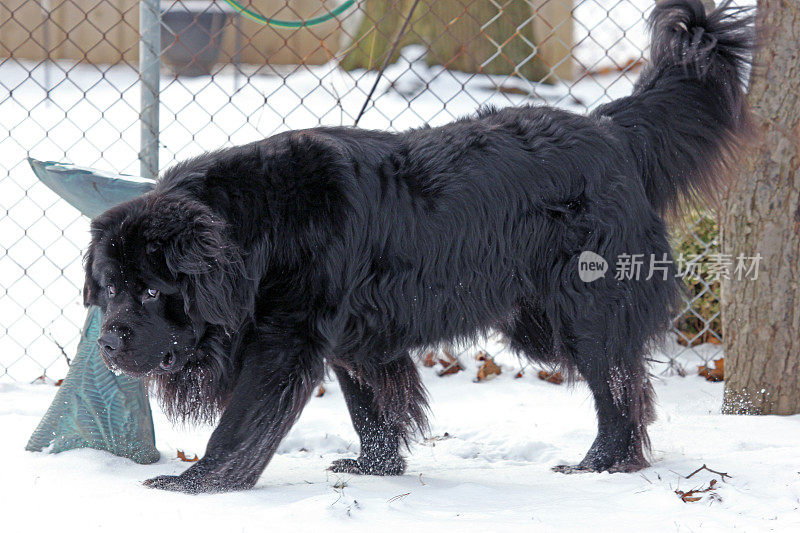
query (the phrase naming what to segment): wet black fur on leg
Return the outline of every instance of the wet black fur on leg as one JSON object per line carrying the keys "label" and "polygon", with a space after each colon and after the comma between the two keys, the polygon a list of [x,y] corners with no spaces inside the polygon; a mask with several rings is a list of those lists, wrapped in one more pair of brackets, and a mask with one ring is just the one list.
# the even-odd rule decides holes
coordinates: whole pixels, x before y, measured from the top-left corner
{"label": "wet black fur on leg", "polygon": [[[667,331],[679,288],[671,266],[666,278],[614,279],[616,259],[626,253],[670,259],[664,213],[677,207],[681,197],[712,188],[748,127],[742,83],[752,40],[750,19],[726,4],[706,17],[698,0],[667,0],[653,11],[653,58],[630,96],[601,106],[587,117],[545,107],[488,109],[440,128],[422,128],[398,134],[343,128],[320,128],[282,133],[265,140],[200,156],[169,169],[150,194],[116,207],[94,220],[86,264],[85,301],[104,310],[103,331],[118,341],[103,356],[110,365],[154,382],[168,413],[179,419],[220,419],[203,458],[179,476],[161,476],[147,482],[151,487],[188,492],[233,491],[253,486],[322,377],[326,360],[335,367],[362,445],[360,458],[335,463],[336,470],[383,474],[402,473],[401,443],[424,425],[425,396],[407,353],[445,342],[469,340],[494,328],[506,333],[514,349],[530,359],[556,364],[585,378],[595,398],[599,434],[583,462],[561,471],[631,471],[646,465],[647,425],[654,416],[645,358],[649,348]],[[587,249],[607,258],[612,271],[589,284],[579,279],[578,256]]]}
{"label": "wet black fur on leg", "polygon": [[347,367],[345,362],[334,362],[333,368],[341,387],[355,429],[360,439],[360,456],[356,459],[343,459],[335,461],[328,469],[335,472],[378,475],[399,475],[405,471],[405,461],[400,455],[400,446],[408,444],[409,437],[415,433],[423,433],[427,427],[425,412],[427,401],[416,367],[408,354],[377,368]]}

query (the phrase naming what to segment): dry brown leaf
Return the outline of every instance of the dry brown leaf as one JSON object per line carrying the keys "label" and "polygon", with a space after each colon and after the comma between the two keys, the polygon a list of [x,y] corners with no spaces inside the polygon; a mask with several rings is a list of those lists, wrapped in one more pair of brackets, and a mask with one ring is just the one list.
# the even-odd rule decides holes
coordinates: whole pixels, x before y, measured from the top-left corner
{"label": "dry brown leaf", "polygon": [[717,483],[717,480],[711,480],[708,487],[701,489],[695,489],[684,492],[685,491],[675,490],[675,493],[685,502],[696,502],[701,500],[703,496],[696,496],[699,494],[708,493],[714,490]]}
{"label": "dry brown leaf", "polygon": [[317,397],[321,397],[325,394],[326,390],[324,386],[322,385],[320,385],[315,395]]}
{"label": "dry brown leaf", "polygon": [[433,351],[429,351],[425,356],[423,360],[423,366],[428,367],[432,367],[436,365],[435,352]]}
{"label": "dry brown leaf", "polygon": [[714,361],[715,368],[710,368],[703,365],[698,366],[698,374],[707,380],[713,382],[724,381],[724,358],[721,358]]}
{"label": "dry brown leaf", "polygon": [[490,356],[484,354],[483,364],[479,369],[477,375],[477,382],[483,381],[491,376],[501,374],[501,369],[493,360]]}
{"label": "dry brown leaf", "polygon": [[192,458],[187,457],[183,450],[177,450],[177,458],[184,462],[197,462],[199,459],[197,455],[196,455]]}
{"label": "dry brown leaf", "polygon": [[714,332],[709,330],[704,333],[689,339],[679,334],[676,340],[681,346],[692,347],[698,346],[704,343],[709,343],[715,345],[722,345],[721,341]]}
{"label": "dry brown leaf", "polygon": [[455,374],[464,369],[460,364],[457,358],[445,350],[441,353],[443,353],[444,358],[439,358],[439,363],[442,365],[443,369],[436,374],[441,377],[447,375]]}
{"label": "dry brown leaf", "polygon": [[539,379],[546,381],[553,384],[562,384],[564,380],[563,375],[559,372],[555,372],[551,373],[543,370],[538,373]]}
{"label": "dry brown leaf", "polygon": [[439,360],[443,367],[437,374],[440,378],[447,375],[455,374],[463,370],[462,366],[457,362],[449,363],[443,360]]}
{"label": "dry brown leaf", "polygon": [[437,441],[447,440],[453,437],[448,432],[444,432],[443,435],[435,435],[424,439],[422,443],[424,445],[430,446],[434,446]]}

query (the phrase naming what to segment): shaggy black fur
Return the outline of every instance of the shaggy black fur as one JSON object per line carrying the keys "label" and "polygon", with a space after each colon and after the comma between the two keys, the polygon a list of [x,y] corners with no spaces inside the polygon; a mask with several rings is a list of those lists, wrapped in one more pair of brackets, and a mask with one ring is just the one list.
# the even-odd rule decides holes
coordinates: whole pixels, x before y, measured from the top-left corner
{"label": "shaggy black fur", "polygon": [[[87,259],[86,303],[103,306],[105,317],[100,344],[108,365],[153,380],[168,411],[177,419],[208,420],[222,414],[203,458],[180,476],[163,476],[147,481],[147,486],[189,492],[214,492],[252,487],[323,376],[326,359],[339,379],[362,446],[358,459],[337,461],[332,470],[370,474],[402,474],[401,447],[413,431],[425,428],[426,396],[410,354],[422,347],[471,338],[492,328],[503,332],[520,355],[580,372],[595,395],[599,424],[598,436],[581,464],[559,471],[630,471],[646,466],[647,424],[654,416],[645,359],[649,346],[668,329],[678,287],[672,272],[646,280],[614,279],[613,267],[622,253],[670,258],[663,214],[678,205],[679,198],[711,186],[747,126],[742,84],[753,39],[750,16],[726,4],[707,16],[698,0],[669,0],[654,9],[652,59],[631,96],[600,107],[586,117],[544,107],[489,109],[446,126],[394,134],[345,128],[321,128],[283,133],[266,140],[205,155],[168,169],[152,193],[109,210],[94,221]],[[607,258],[613,271],[603,278],[587,283],[578,278],[578,255],[587,249]]]}

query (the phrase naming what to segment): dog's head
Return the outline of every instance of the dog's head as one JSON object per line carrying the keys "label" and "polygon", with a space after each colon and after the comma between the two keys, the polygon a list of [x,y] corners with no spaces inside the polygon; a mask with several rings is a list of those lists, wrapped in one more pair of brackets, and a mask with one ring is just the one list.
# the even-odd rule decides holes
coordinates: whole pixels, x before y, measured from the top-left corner
{"label": "dog's head", "polygon": [[86,279],[83,293],[85,306],[99,305],[104,314],[99,343],[102,356],[109,367],[136,376],[177,373],[189,360],[202,356],[198,349],[208,328],[213,325],[230,333],[239,329],[252,308],[252,296],[238,249],[229,239],[227,225],[202,202],[176,194],[151,193],[112,208],[93,220],[91,227],[92,240],[85,258]]}

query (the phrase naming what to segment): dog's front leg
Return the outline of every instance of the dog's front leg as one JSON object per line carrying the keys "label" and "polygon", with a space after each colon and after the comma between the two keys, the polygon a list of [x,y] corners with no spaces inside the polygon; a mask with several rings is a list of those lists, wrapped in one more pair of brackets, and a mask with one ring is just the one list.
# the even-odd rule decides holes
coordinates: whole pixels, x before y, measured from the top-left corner
{"label": "dog's front leg", "polygon": [[179,476],[159,476],[143,482],[148,487],[188,493],[224,492],[247,489],[254,486],[281,441],[298,417],[315,387],[321,381],[324,370],[322,360],[312,361],[307,358],[281,358],[277,361],[263,354],[250,356],[246,361],[227,407],[209,441],[205,456]]}

